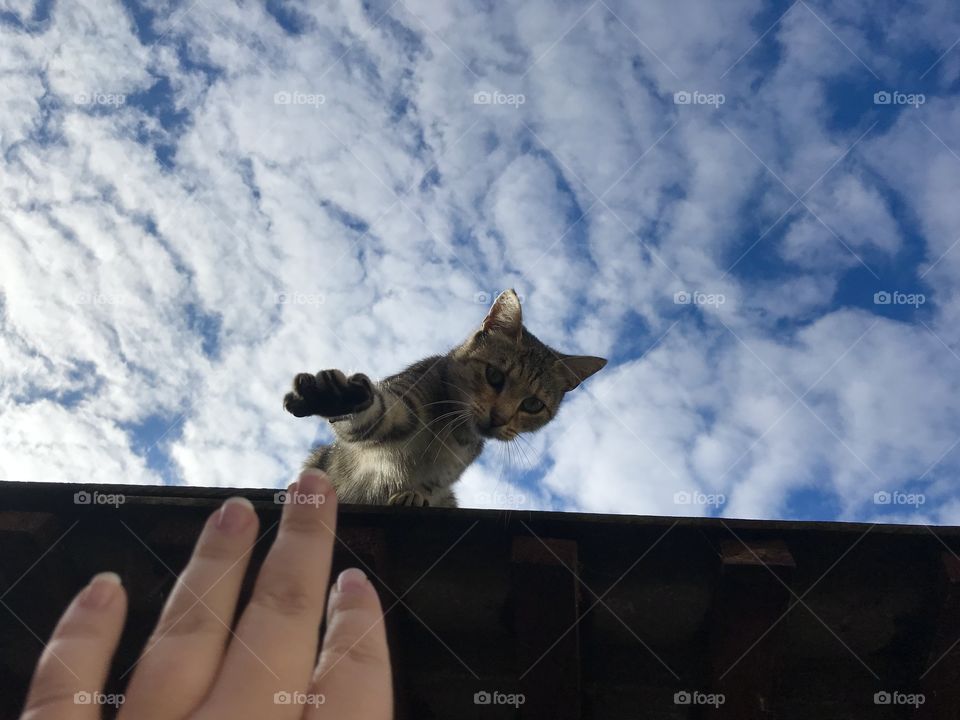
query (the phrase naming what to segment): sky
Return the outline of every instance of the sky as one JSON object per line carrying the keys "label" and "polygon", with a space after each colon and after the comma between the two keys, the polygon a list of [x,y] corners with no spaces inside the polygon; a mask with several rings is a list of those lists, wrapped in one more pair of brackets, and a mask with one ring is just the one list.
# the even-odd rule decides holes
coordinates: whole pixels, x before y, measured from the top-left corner
{"label": "sky", "polygon": [[382,377],[461,342],[479,325],[493,297],[510,286],[521,294],[526,328],[560,351],[607,356],[609,365],[566,398],[557,419],[516,447],[491,444],[456,487],[462,506],[608,513],[960,524],[960,145],[960,6],[950,0],[763,3],[758,1],[391,2],[0,0],[0,480],[281,488],[292,479],[312,444],[331,438],[322,420],[292,418],[280,404],[294,374],[331,367]]}

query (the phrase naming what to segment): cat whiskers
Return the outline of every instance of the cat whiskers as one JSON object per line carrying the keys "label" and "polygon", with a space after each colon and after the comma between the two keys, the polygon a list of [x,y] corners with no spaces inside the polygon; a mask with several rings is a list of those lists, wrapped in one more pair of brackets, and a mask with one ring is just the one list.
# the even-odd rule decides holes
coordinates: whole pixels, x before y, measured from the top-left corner
{"label": "cat whiskers", "polygon": [[[425,429],[428,429],[436,423],[444,419],[474,410],[474,406],[470,403],[461,401],[446,399],[423,404],[422,408],[438,405],[457,405],[467,409],[465,410],[456,410],[442,414],[432,419],[417,431],[403,446],[404,448]],[[453,423],[453,420],[448,421]]]}
{"label": "cat whiskers", "polygon": [[445,429],[446,433],[442,438],[438,436],[437,439],[440,443],[434,458],[434,463],[439,457],[440,451],[446,447],[444,441],[445,438],[449,438],[453,432],[457,430],[472,418],[471,413],[466,413],[462,418],[455,418],[449,422]]}
{"label": "cat whiskers", "polygon": [[[435,424],[442,421],[447,418],[453,418],[447,422],[451,422],[468,412],[465,410],[455,410],[450,412],[442,414],[432,419],[427,423],[422,423],[422,427],[415,432],[404,444],[401,448],[401,450],[405,449],[417,436],[425,430],[429,430]],[[436,437],[436,433],[432,434]],[[432,444],[432,440],[428,445]]]}
{"label": "cat whiskers", "polygon": [[[538,465],[542,458],[542,453],[536,450],[533,444],[521,434],[517,434],[514,439],[524,441],[533,453],[537,454],[536,462],[531,462],[527,460],[529,470]],[[523,454],[524,458],[527,458],[525,450],[519,445],[517,445],[518,451]]]}

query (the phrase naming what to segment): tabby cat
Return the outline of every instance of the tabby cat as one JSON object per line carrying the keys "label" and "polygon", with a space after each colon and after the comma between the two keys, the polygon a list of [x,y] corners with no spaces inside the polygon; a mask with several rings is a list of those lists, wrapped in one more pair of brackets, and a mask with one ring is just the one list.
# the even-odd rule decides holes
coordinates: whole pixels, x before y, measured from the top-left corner
{"label": "tabby cat", "polygon": [[293,390],[284,397],[284,408],[296,417],[319,416],[329,419],[336,437],[334,444],[316,447],[303,466],[321,468],[332,478],[340,502],[351,503],[457,507],[452,487],[479,454],[488,438],[510,442],[518,433],[537,431],[555,416],[563,396],[607,364],[604,358],[564,354],[551,349],[523,328],[518,295],[511,289],[499,294],[479,328],[465,342],[444,355],[428,357],[375,384],[361,372],[347,377],[338,369],[323,370],[315,375],[302,373],[294,377]]}

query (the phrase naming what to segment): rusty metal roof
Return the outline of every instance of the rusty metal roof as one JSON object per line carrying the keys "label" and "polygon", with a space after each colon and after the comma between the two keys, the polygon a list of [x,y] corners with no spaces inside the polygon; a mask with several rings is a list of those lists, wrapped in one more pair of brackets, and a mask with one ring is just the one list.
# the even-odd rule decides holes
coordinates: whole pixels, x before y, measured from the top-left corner
{"label": "rusty metal roof", "polygon": [[[366,568],[385,605],[397,692],[397,718],[551,718],[655,719],[707,717],[749,719],[959,718],[960,706],[960,528],[576,514],[487,510],[342,506],[333,570],[355,565]],[[225,497],[239,492],[255,502],[264,530],[280,518],[273,490],[0,483],[0,718],[16,717],[32,669],[64,605],[93,574],[109,568],[120,573],[131,597],[128,621],[106,692],[118,692],[145,641],[208,513]],[[74,502],[79,492],[124,495],[121,505]],[[273,530],[256,546],[251,569],[258,567],[273,536]],[[250,595],[251,570],[240,603]]]}

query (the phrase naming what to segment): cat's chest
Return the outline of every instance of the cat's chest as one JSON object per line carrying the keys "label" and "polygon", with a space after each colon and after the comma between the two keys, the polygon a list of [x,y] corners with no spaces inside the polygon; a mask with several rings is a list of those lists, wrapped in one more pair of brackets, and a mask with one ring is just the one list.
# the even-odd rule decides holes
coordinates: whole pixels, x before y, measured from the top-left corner
{"label": "cat's chest", "polygon": [[438,431],[426,430],[411,442],[400,443],[399,452],[405,466],[418,475],[438,479],[456,478],[476,459],[483,447],[483,441],[476,434],[465,429],[459,429],[451,431],[447,428],[442,428]]}

